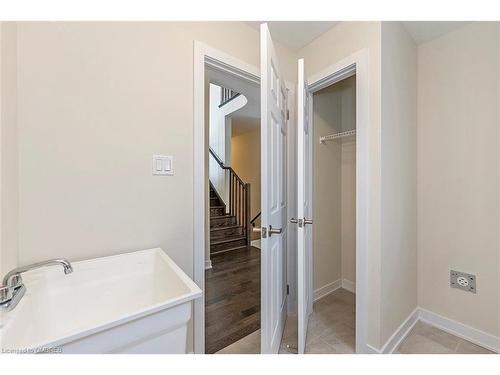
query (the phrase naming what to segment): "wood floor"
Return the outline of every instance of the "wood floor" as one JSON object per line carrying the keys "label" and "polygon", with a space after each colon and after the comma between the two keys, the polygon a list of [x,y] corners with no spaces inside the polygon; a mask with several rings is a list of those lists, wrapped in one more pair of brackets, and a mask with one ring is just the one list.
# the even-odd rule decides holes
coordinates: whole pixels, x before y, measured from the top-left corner
{"label": "wood floor", "polygon": [[206,281],[205,324],[206,342],[205,340],[206,353],[214,353],[227,346],[260,329],[260,260],[261,254],[259,249],[252,246],[249,250],[245,248],[231,251],[211,256],[212,268],[205,271]]}

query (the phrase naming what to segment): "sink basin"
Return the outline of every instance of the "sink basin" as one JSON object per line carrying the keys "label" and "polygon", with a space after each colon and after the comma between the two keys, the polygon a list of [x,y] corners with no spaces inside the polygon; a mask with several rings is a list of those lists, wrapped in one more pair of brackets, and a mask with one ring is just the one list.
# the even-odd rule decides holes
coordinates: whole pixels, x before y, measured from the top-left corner
{"label": "sink basin", "polygon": [[66,276],[59,267],[50,267],[26,272],[23,277],[27,290],[25,295],[16,308],[9,312],[2,311],[0,326],[0,346],[4,352],[103,353],[185,353],[187,342],[187,326],[191,317],[192,301],[202,295],[202,291],[166,254],[162,249],[157,248],[72,263],[75,272]]}

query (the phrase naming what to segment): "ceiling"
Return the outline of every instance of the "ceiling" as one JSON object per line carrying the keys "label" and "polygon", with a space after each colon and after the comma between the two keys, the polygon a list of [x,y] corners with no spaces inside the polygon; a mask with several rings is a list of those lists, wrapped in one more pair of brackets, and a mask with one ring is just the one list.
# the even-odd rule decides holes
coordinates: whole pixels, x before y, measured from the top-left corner
{"label": "ceiling", "polygon": [[408,32],[413,38],[417,44],[421,44],[429,41],[438,37],[461,27],[469,23],[470,22],[452,21],[404,21],[402,23],[405,28]]}
{"label": "ceiling", "polygon": [[232,130],[233,136],[235,136],[251,131],[260,127],[260,85],[258,84],[251,83],[241,78],[236,77],[212,68],[207,68],[207,77],[209,82],[217,85],[231,89],[245,96],[248,101],[246,105],[231,114],[232,124]]}
{"label": "ceiling", "polygon": [[[298,51],[299,50],[330,29],[339,22],[334,21],[269,21],[267,24],[274,40],[294,51]],[[245,22],[255,29],[259,30],[261,22]]]}
{"label": "ceiling", "polygon": [[[224,73],[215,69],[207,69],[207,75],[210,82],[231,89],[244,95],[248,101],[246,105],[231,115],[236,125],[232,128],[235,135],[244,133],[260,126],[260,88],[258,84],[252,84],[247,81]],[[268,23],[273,38],[282,44],[296,51],[305,46],[338,23],[334,21],[329,22],[321,21],[272,21]],[[461,27],[470,22],[440,21],[403,21],[402,24],[418,45],[422,44]],[[245,22],[256,29],[259,29],[260,22]]]}
{"label": "ceiling", "polygon": [[[278,42],[294,51],[297,51],[309,44],[315,39],[339,23],[338,21],[268,21],[268,25],[273,38]],[[461,27],[469,23],[465,21],[400,21],[417,44],[422,44]],[[262,22],[245,22],[250,26],[258,30]]]}

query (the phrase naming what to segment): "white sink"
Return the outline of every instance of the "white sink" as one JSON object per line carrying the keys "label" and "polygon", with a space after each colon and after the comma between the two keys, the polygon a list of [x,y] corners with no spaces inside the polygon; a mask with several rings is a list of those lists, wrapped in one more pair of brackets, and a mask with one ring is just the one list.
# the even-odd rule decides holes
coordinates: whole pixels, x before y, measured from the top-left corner
{"label": "white sink", "polygon": [[16,308],[9,312],[2,311],[0,318],[0,348],[5,352],[43,352],[50,348],[51,352],[74,353],[186,353],[187,325],[191,317],[191,302],[202,295],[202,291],[161,249],[157,248],[72,263],[74,272],[65,276],[61,267],[55,266],[25,272],[22,277],[28,290]]}

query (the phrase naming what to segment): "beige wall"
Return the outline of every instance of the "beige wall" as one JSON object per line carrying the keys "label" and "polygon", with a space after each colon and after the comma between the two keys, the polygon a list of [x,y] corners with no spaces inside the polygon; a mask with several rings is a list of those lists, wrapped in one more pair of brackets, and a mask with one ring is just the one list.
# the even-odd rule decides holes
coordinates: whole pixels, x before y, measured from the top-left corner
{"label": "beige wall", "polygon": [[[245,132],[231,138],[231,166],[244,182],[251,184],[251,218],[255,217],[261,210],[261,149],[260,145],[261,143],[260,120],[257,119],[258,126],[253,130]],[[237,126],[235,119],[232,119],[232,125]]]}
{"label": "beige wall", "polygon": [[417,227],[416,223],[417,215],[416,175],[417,161],[416,138],[417,114],[417,49],[413,40],[399,22],[383,22],[382,27],[382,204],[382,239],[381,270],[381,331],[380,342],[382,346],[414,310],[417,306]]}
{"label": "beige wall", "polygon": [[342,157],[341,170],[341,267],[341,271],[342,279],[355,283],[356,281],[356,144],[354,136],[342,141],[342,149],[341,153]]}
{"label": "beige wall", "polygon": [[368,131],[369,147],[372,153],[369,160],[370,199],[371,204],[368,210],[368,217],[369,227],[367,240],[370,244],[368,259],[369,266],[367,278],[371,281],[368,285],[368,306],[367,316],[369,320],[367,342],[376,347],[380,347],[380,337],[379,333],[380,321],[380,237],[381,233],[380,206],[380,196],[381,172],[380,161],[377,156],[380,150],[381,106],[381,60],[380,56],[381,50],[381,22],[341,22],[299,51],[299,56],[305,58],[306,72],[308,76],[317,73],[331,65],[338,62],[352,54],[364,49],[368,50],[370,83],[368,83],[370,100],[369,109],[369,127]]}
{"label": "beige wall", "polygon": [[[500,149],[499,145],[500,103],[500,32],[499,23],[474,23],[418,47],[418,276],[418,302],[421,307],[494,335],[500,336],[500,213]],[[477,294],[466,293],[449,287],[449,273],[451,269],[477,274]]]}
{"label": "beige wall", "polygon": [[18,229],[18,159],[17,126],[16,118],[17,114],[16,56],[16,24],[9,22],[1,22],[0,27],[0,192],[1,196],[0,201],[0,272],[1,276],[17,265]]}
{"label": "beige wall", "polygon": [[313,234],[313,263],[314,271],[313,288],[316,290],[340,279],[345,279],[355,282],[355,196],[356,189],[355,182],[355,148],[353,139],[333,141],[320,145],[316,142],[319,137],[355,128],[355,77],[352,77],[328,87],[314,94],[313,123],[314,128],[313,153],[313,220],[315,224]]}
{"label": "beige wall", "polygon": [[[151,247],[160,246],[191,276],[193,271],[193,124],[192,110],[193,96],[193,40],[197,39],[255,66],[259,66],[259,32],[240,22],[208,23],[137,23],[18,23],[19,170],[20,212],[19,259],[22,264],[57,256],[75,260]],[[152,153],[165,153],[175,157],[175,175],[171,177],[153,177],[150,171]],[[295,57],[284,48],[278,47],[282,68],[288,80],[295,80]]]}
{"label": "beige wall", "polygon": [[338,86],[332,86],[314,94],[313,105],[313,218],[314,225],[313,232],[313,289],[316,290],[329,284],[341,278],[341,160],[341,142],[328,142],[323,145],[318,145],[316,141],[319,137],[337,132],[337,127],[341,120],[341,91]]}

